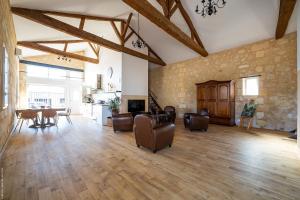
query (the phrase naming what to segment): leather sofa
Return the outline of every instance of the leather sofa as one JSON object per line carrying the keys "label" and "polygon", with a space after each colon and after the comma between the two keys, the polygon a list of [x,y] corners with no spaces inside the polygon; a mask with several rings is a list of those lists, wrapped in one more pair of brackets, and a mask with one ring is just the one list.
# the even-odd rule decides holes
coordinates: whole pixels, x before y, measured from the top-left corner
{"label": "leather sofa", "polygon": [[132,114],[130,113],[126,113],[122,114],[116,114],[112,116],[112,120],[113,128],[114,132],[121,131],[133,131],[133,123],[134,123]]}
{"label": "leather sofa", "polygon": [[209,114],[207,109],[204,109],[197,113],[185,113],[184,116],[184,124],[185,128],[189,128],[191,131],[196,130],[202,130],[207,131],[209,122]]}
{"label": "leather sofa", "polygon": [[162,149],[167,146],[171,147],[172,146],[175,130],[175,125],[171,123],[163,124],[157,124],[155,120],[150,116],[144,115],[137,115],[134,120],[134,131],[135,135],[136,143],[138,147],[142,146],[149,149],[153,151],[153,153],[156,153],[156,151]]}

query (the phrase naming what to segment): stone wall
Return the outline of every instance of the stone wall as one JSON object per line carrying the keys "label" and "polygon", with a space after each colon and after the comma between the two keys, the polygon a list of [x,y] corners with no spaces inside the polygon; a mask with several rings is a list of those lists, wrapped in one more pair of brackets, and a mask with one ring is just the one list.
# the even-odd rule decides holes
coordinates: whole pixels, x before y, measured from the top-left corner
{"label": "stone wall", "polygon": [[[298,137],[298,146],[300,151],[300,41],[298,38],[297,43],[297,71],[298,85],[297,83],[298,89],[298,97],[297,101],[298,111],[297,123]],[[299,6],[295,7],[295,11],[297,12],[297,36],[299,39],[300,35],[300,3],[296,4]]]}
{"label": "stone wall", "polygon": [[[2,154],[5,145],[8,139],[13,128],[14,122],[14,118],[15,106],[17,102],[17,93],[18,71],[18,62],[17,58],[14,54],[16,46],[16,36],[12,16],[10,9],[9,0],[0,0],[0,41],[1,47],[3,43],[5,44],[9,58],[10,68],[9,75],[9,104],[7,108],[3,109],[0,106],[0,149]],[[2,76],[2,68],[1,63],[0,66],[0,73]],[[3,55],[2,48],[0,49],[0,55]],[[2,56],[0,56],[0,63],[2,62]],[[0,88],[0,97],[2,92]],[[2,77],[1,80],[2,82]]]}
{"label": "stone wall", "polygon": [[[259,105],[257,111],[255,122],[255,126],[269,129],[284,130],[294,129],[296,127],[297,115],[297,83],[296,60],[296,33],[292,33],[279,40],[267,40],[244,46],[209,55],[207,58],[200,57],[193,59],[169,65],[165,67],[156,68],[150,71],[150,88],[156,95],[161,106],[172,105],[176,107],[180,117],[185,112],[196,112],[196,88],[195,83],[199,83],[211,80],[236,80],[236,120],[238,120],[244,104],[253,97]],[[242,96],[242,81],[241,77],[246,77],[253,75],[260,75],[259,92],[259,96]]]}

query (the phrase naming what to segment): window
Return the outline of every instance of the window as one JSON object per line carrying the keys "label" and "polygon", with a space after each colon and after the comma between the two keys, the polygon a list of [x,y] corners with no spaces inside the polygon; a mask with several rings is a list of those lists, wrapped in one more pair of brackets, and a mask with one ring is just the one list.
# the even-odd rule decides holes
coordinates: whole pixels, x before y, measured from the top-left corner
{"label": "window", "polygon": [[49,68],[48,67],[49,73],[49,78],[52,79],[66,79],[66,70],[61,69]]}
{"label": "window", "polygon": [[8,102],[9,96],[8,98],[9,84],[9,64],[8,55],[5,47],[3,44],[3,50],[2,48],[3,53],[2,62],[2,95],[2,109],[4,109],[8,106]]}
{"label": "window", "polygon": [[27,76],[32,77],[44,78],[48,78],[48,68],[38,66],[30,65],[25,66],[27,67]]}
{"label": "window", "polygon": [[28,102],[28,106],[32,108],[37,107],[43,106],[58,107],[65,107],[65,88],[63,87],[59,87],[44,85],[40,85],[30,84],[32,85],[28,85],[27,90]]}
{"label": "window", "polygon": [[246,96],[255,96],[259,95],[259,77],[250,77],[248,78],[243,78],[243,95]]}
{"label": "window", "polygon": [[65,80],[67,79],[71,80],[75,80],[82,81],[83,77],[83,72],[79,71],[73,71],[71,70],[54,68],[41,66],[32,65],[28,64],[27,67],[27,76],[30,77],[40,78],[51,79],[56,79]]}
{"label": "window", "polygon": [[70,71],[69,74],[69,78],[72,80],[82,80],[83,76],[83,72],[75,71]]}

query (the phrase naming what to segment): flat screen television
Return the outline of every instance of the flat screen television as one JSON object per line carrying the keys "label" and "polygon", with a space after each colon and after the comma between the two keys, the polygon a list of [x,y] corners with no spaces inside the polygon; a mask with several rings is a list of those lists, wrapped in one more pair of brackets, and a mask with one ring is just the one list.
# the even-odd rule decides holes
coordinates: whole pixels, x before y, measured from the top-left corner
{"label": "flat screen television", "polygon": [[128,112],[141,112],[145,111],[145,100],[128,100]]}

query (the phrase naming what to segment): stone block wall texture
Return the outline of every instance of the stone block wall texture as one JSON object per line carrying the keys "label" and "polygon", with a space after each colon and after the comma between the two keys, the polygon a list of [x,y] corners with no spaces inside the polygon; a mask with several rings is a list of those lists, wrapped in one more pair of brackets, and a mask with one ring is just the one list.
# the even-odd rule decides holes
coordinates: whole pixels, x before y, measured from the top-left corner
{"label": "stone block wall texture", "polygon": [[[279,40],[271,39],[240,47],[212,54],[205,58],[201,57],[150,70],[150,88],[158,98],[158,102],[161,106],[172,105],[176,107],[179,116],[186,112],[196,112],[196,88],[195,83],[199,83],[211,80],[235,80],[236,84],[236,120],[238,125],[239,117],[245,103],[251,99],[255,99],[258,107],[254,123],[255,127],[278,130],[288,130],[295,129],[297,125],[297,60],[296,33],[292,33]],[[259,81],[259,96],[243,96],[242,91],[242,77],[252,76],[253,75],[260,75]]]}
{"label": "stone block wall texture", "polygon": [[[24,60],[42,63],[72,68],[76,69],[80,69],[84,70],[85,64],[84,62],[79,60],[73,59],[71,59],[71,62],[67,61],[59,60],[57,55],[49,54],[45,54],[44,55],[25,57]],[[27,85],[26,74],[26,65],[24,64],[20,64],[19,67],[19,107],[25,107],[27,104],[27,92],[26,87],[27,89],[26,83]],[[75,53],[80,55],[84,55],[85,54],[84,50],[79,52],[75,52]]]}
{"label": "stone block wall texture", "polygon": [[[0,42],[1,46],[0,51],[0,55],[3,55],[2,44],[5,44],[7,51],[9,59],[10,66],[9,71],[9,104],[7,108],[3,109],[0,106],[0,149],[2,153],[3,148],[8,139],[13,128],[14,123],[14,119],[15,105],[17,104],[18,68],[18,58],[14,55],[16,44],[16,36],[13,21],[12,15],[10,11],[10,7],[9,0],[1,0],[0,3]],[[2,82],[2,64],[0,64],[0,85]],[[0,56],[0,63],[3,63],[2,56]],[[1,100],[2,90],[2,85],[1,85],[0,94]]]}

